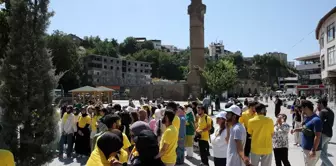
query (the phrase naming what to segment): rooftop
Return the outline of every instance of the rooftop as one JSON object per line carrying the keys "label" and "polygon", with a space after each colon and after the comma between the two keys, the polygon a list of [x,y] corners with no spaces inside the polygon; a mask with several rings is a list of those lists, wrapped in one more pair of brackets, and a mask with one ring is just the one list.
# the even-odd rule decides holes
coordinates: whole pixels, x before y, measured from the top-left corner
{"label": "rooftop", "polygon": [[322,17],[318,23],[318,24],[315,30],[315,36],[318,41],[319,37],[319,31],[323,24],[329,17],[335,13],[336,13],[336,6],[331,10],[327,13],[327,14]]}
{"label": "rooftop", "polygon": [[315,59],[320,57],[320,52],[316,52],[314,53],[300,57],[295,58],[296,61],[302,61]]}

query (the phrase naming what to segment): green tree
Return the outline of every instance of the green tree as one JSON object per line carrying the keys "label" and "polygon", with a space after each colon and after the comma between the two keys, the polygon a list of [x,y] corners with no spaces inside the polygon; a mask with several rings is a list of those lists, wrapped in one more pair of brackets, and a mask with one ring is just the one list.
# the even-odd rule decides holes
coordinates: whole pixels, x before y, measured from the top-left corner
{"label": "green tree", "polygon": [[152,41],[143,41],[145,42],[141,43],[141,49],[153,50],[154,49],[154,45]]}
{"label": "green tree", "polygon": [[58,83],[59,84],[58,88],[62,88],[66,93],[69,90],[77,88],[80,86],[80,78],[81,74],[80,67],[80,58],[78,52],[78,46],[72,39],[69,35],[63,32],[59,31],[54,31],[54,33],[46,37],[47,44],[47,48],[50,50],[53,63],[56,69],[56,74],[63,73],[65,74],[60,78],[60,79]]}
{"label": "green tree", "polygon": [[139,49],[138,48],[136,39],[132,37],[127,37],[124,41],[124,42],[119,45],[119,50],[121,55],[125,55],[132,54],[136,53]]}
{"label": "green tree", "polygon": [[223,92],[230,89],[231,88],[236,85],[237,79],[237,75],[238,73],[236,67],[231,61],[225,60],[219,60],[212,65],[206,66],[205,70],[202,73],[206,82],[207,87],[212,93],[219,94],[219,95]]}
{"label": "green tree", "polygon": [[[1,68],[0,74],[2,81],[0,89],[0,103],[3,113],[1,119],[4,126],[2,137],[3,141],[9,148],[13,152],[18,165],[28,166],[35,165],[42,165],[52,160],[55,147],[54,141],[57,136],[58,131],[57,118],[54,117],[55,111],[52,105],[52,92],[58,79],[54,74],[51,58],[46,49],[45,36],[49,20],[52,14],[48,12],[49,0],[36,0],[32,1],[20,0],[11,0],[11,4],[10,15],[8,21],[10,29],[9,36],[10,38],[3,66]],[[18,133],[20,134],[18,139]]]}
{"label": "green tree", "polygon": [[7,45],[9,41],[9,34],[10,28],[7,21],[7,17],[9,16],[10,2],[9,0],[0,0],[0,5],[5,5],[5,8],[1,9],[0,10],[0,59],[4,58],[5,57],[5,53],[7,46]]}

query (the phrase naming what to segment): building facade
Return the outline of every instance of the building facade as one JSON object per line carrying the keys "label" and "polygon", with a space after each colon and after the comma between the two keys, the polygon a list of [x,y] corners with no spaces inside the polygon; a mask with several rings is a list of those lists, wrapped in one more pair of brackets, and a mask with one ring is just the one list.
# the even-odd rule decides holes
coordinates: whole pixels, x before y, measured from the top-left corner
{"label": "building facade", "polygon": [[336,102],[335,98],[336,96],[336,55],[335,50],[336,42],[335,37],[336,15],[336,7],[335,7],[330,11],[326,14],[326,15],[322,17],[317,26],[315,33],[316,38],[319,42],[320,48],[321,70],[322,70],[321,74],[323,81],[326,85],[327,89],[326,92],[329,96],[329,100],[333,100]]}
{"label": "building facade", "polygon": [[231,51],[225,50],[225,49],[222,41],[221,41],[217,43],[214,42],[210,44],[208,48],[209,50],[209,55],[210,57],[214,57],[218,56],[219,57],[232,52],[229,52]]}
{"label": "building facade", "polygon": [[278,79],[279,83],[277,84],[279,84],[279,88],[283,90],[287,94],[296,94],[297,92],[297,90],[296,89],[299,84],[298,79],[298,77],[284,77],[286,78],[281,77],[279,78]]}
{"label": "building facade", "polygon": [[294,59],[300,63],[296,65],[296,69],[298,72],[298,81],[299,85],[297,87],[297,93],[300,97],[301,95],[310,96],[320,96],[325,93],[324,92],[325,88],[323,84],[322,85],[321,70],[320,53],[318,52],[304,56]]}
{"label": "building facade", "polygon": [[130,61],[112,57],[96,55],[89,55],[84,57],[83,57],[82,61],[87,75],[88,75],[87,82],[88,82],[95,86],[107,86],[112,87],[110,86],[127,87],[136,86],[150,84],[151,82],[151,64],[147,62],[135,61]]}
{"label": "building facade", "polygon": [[161,40],[148,40],[151,41],[153,43],[154,47],[154,49],[159,50],[163,49],[162,48],[162,45]]}
{"label": "building facade", "polygon": [[295,62],[293,61],[288,61],[287,64],[290,68],[291,67],[295,68]]}

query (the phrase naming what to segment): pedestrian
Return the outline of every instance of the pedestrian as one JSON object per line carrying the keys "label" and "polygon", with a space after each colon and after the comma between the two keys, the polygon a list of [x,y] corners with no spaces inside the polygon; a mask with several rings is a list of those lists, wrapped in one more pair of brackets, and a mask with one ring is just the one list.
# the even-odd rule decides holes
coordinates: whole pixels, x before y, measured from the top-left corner
{"label": "pedestrian", "polygon": [[305,119],[302,128],[296,128],[291,131],[291,133],[296,132],[301,132],[302,140],[302,144],[301,146],[303,150],[304,157],[304,161],[306,166],[315,166],[317,162],[320,157],[322,146],[321,131],[322,133],[322,124],[321,120],[314,112],[314,107],[312,102],[307,100],[303,100],[302,99],[301,104],[302,111],[306,118]]}
{"label": "pedestrian", "polygon": [[241,110],[238,106],[234,105],[230,106],[231,107],[224,109],[227,113],[226,117],[227,121],[231,127],[230,130],[227,153],[227,166],[243,166],[251,164],[248,157],[244,155],[244,149],[246,138],[246,131],[243,125],[239,123],[239,119],[241,114]]}
{"label": "pedestrian", "polygon": [[118,160],[119,157],[118,154],[123,145],[123,143],[122,138],[123,140],[122,133],[119,131],[115,131],[111,132],[107,132],[102,135],[98,140],[95,149],[91,154],[86,164],[86,166],[110,166],[112,161],[115,166],[117,161],[119,166],[123,165]]}
{"label": "pedestrian", "polygon": [[261,166],[268,166],[272,165],[272,153],[273,149],[272,144],[272,136],[274,132],[274,124],[272,119],[268,117],[265,116],[267,111],[265,105],[260,103],[258,103],[255,107],[255,108],[257,115],[253,118],[249,120],[248,125],[248,132],[251,136],[251,164],[255,166],[259,165],[260,162]]}
{"label": "pedestrian", "polygon": [[161,159],[162,158],[156,158],[159,152],[159,147],[157,139],[153,131],[149,130],[142,130],[139,134],[133,137],[134,139],[135,145],[135,149],[137,149],[138,155],[136,156],[132,156],[129,161],[130,165],[135,166],[146,166],[151,165],[160,166],[164,166],[164,164]]}
{"label": "pedestrian", "polygon": [[216,122],[219,126],[219,130],[218,128],[212,136],[211,134],[211,139],[213,151],[214,163],[215,166],[226,166],[227,150],[228,143],[226,140],[228,136],[226,124],[226,114],[227,114],[224,110],[216,115]]}
{"label": "pedestrian", "polygon": [[89,156],[90,152],[91,152],[90,147],[90,131],[89,127],[91,122],[91,118],[88,114],[87,112],[87,108],[83,107],[81,111],[81,115],[79,117],[77,124],[77,131],[75,145],[75,150],[78,155],[78,157],[84,157]]}
{"label": "pedestrian", "polygon": [[74,138],[74,134],[77,130],[75,118],[75,116],[73,113],[73,108],[70,104],[68,107],[67,105],[66,111],[63,116],[62,118],[61,125],[61,136],[59,144],[59,155],[62,159],[63,157],[63,150],[65,142],[66,140],[67,144],[67,148],[66,153],[68,158],[71,158],[71,155],[73,150]]}
{"label": "pedestrian", "polygon": [[176,151],[177,157],[176,164],[179,165],[184,164],[185,152],[185,145],[186,127],[186,120],[185,115],[184,108],[180,106],[176,114],[179,118],[180,119],[180,123],[178,139],[178,145]]}
{"label": "pedestrian", "polygon": [[273,144],[273,148],[276,166],[282,166],[282,164],[285,166],[290,166],[290,163],[288,159],[288,134],[290,130],[290,126],[286,123],[287,117],[285,114],[280,114],[279,113],[278,118],[274,127]]}
{"label": "pedestrian", "polygon": [[163,119],[163,123],[165,124],[166,128],[166,129],[162,136],[160,143],[160,150],[158,156],[157,154],[157,158],[161,157],[161,159],[165,165],[166,166],[174,166],[176,162],[177,156],[176,151],[178,140],[178,131],[174,125],[173,126],[173,121],[175,117],[175,113],[171,110],[166,110]]}
{"label": "pedestrian", "polygon": [[[257,102],[253,101],[249,101],[248,103],[248,107],[246,111],[242,112],[242,114],[240,118],[239,117],[239,122],[244,125],[244,126],[247,132],[248,130],[248,124],[249,120],[255,117],[256,115],[255,107],[257,104]],[[251,135],[248,133],[246,133],[246,144],[245,142],[244,152],[245,156],[250,156],[251,146]]]}
{"label": "pedestrian", "polygon": [[186,105],[185,107],[186,113],[186,133],[185,142],[185,146],[187,153],[187,158],[189,158],[193,157],[193,139],[195,131],[195,115],[193,113],[192,109],[190,105]]}
{"label": "pedestrian", "polygon": [[198,143],[199,147],[200,154],[201,158],[201,164],[208,166],[209,164],[208,156],[210,155],[209,150],[209,135],[210,137],[209,131],[212,125],[212,121],[210,117],[205,114],[206,109],[205,108],[204,106],[199,106],[197,111],[198,111],[199,118],[198,121],[198,126],[196,130],[196,134],[197,133],[195,137],[199,137]]}
{"label": "pedestrian", "polygon": [[[294,108],[294,128],[301,128],[302,126],[302,117],[301,113],[302,115],[301,106],[299,105],[295,105]],[[295,132],[294,135],[294,145],[299,146],[301,145],[301,137],[299,132]]]}
{"label": "pedestrian", "polygon": [[319,116],[322,122],[322,137],[321,135],[322,143],[321,147],[322,145],[321,155],[320,157],[322,161],[322,166],[333,166],[332,162],[329,160],[328,155],[328,145],[333,135],[334,116],[334,112],[327,106],[328,102],[326,99],[319,99],[317,103],[317,107],[319,108],[320,112],[319,111]]}
{"label": "pedestrian", "polygon": [[275,114],[276,118],[281,111],[281,107],[283,104],[282,100],[280,99],[278,95],[277,96],[276,94],[274,103],[275,105]]}

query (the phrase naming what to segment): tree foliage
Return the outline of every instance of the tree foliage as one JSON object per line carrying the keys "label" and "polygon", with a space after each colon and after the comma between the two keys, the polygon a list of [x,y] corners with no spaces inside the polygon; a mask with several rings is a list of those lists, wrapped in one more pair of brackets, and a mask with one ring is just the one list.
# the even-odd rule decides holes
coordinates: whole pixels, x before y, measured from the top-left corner
{"label": "tree foliage", "polygon": [[112,40],[107,39],[101,40],[99,36],[94,37],[90,36],[91,37],[84,37],[83,41],[79,44],[82,46],[86,49],[88,55],[89,54],[94,54],[107,56],[114,57],[118,57],[118,47],[119,45],[116,39],[110,39]]}
{"label": "tree foliage", "polygon": [[172,55],[168,53],[157,50],[150,50],[144,49],[132,55],[128,55],[125,59],[132,60],[143,61],[153,63],[151,64],[152,70],[152,77],[154,77],[172,80],[181,80],[185,79],[186,70],[187,68],[188,60],[186,57],[189,55],[186,53],[182,54]]}
{"label": "tree foliage", "polygon": [[1,0],[0,3],[0,5],[5,5],[5,8],[1,9],[0,10],[0,59],[4,58],[5,57],[5,53],[7,48],[7,45],[9,41],[9,31],[10,29],[7,21],[8,15],[9,17],[10,1],[8,0]]}
{"label": "tree foliage", "polygon": [[236,66],[231,61],[222,59],[220,60],[212,63],[212,65],[208,65],[202,73],[206,82],[207,88],[211,90],[212,93],[215,93],[220,94],[225,91],[230,89],[231,88],[236,84],[238,73]]}
{"label": "tree foliage", "polygon": [[54,33],[46,37],[47,47],[51,53],[52,61],[56,69],[56,74],[65,73],[60,79],[58,83],[60,85],[57,87],[62,89],[66,92],[69,90],[74,89],[80,86],[81,82],[82,70],[80,62],[80,57],[78,51],[79,48],[75,41],[67,34],[63,32],[59,31],[54,31]]}
{"label": "tree foliage", "polygon": [[0,104],[3,112],[1,119],[4,126],[2,137],[3,141],[14,154],[16,160],[18,165],[42,165],[51,160],[55,149],[54,142],[57,132],[57,120],[54,116],[55,111],[52,105],[53,96],[52,91],[55,87],[55,82],[58,81],[52,66],[51,58],[47,52],[45,40],[45,34],[49,18],[52,14],[48,12],[49,0],[36,0],[32,1],[20,0],[11,0],[10,16],[8,18],[8,24],[10,28],[8,48],[0,74],[2,81],[0,89]]}

